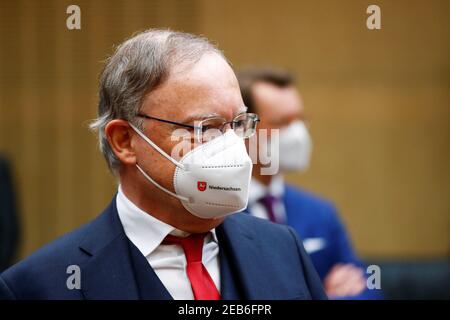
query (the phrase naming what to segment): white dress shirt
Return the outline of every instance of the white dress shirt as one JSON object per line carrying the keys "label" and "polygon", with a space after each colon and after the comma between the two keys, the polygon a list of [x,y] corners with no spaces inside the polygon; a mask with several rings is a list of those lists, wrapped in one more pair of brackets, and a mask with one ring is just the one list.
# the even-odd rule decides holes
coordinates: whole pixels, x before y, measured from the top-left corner
{"label": "white dress shirt", "polygon": [[282,198],[284,194],[284,181],[283,176],[279,174],[272,177],[270,184],[266,186],[253,177],[251,180],[249,196],[249,203],[248,201],[249,210],[252,215],[260,218],[269,219],[269,216],[266,208],[263,204],[258,201],[266,195],[269,194],[273,196],[277,199],[274,204],[274,214],[276,218],[278,223],[284,223],[286,220],[286,216],[285,207]]}
{"label": "white dress shirt", "polygon": [[[273,177],[270,184],[266,186],[252,177],[250,188],[249,199],[249,203],[248,205],[250,213],[254,216],[265,219],[269,219],[269,216],[266,207],[258,201],[267,194],[274,196],[277,200],[274,204],[274,213],[278,223],[286,223],[287,220],[286,209],[282,199],[284,192],[284,178],[279,174]],[[327,244],[325,238],[305,238],[302,242],[307,253],[311,254],[325,248]]]}
{"label": "white dress shirt", "polygon": [[[121,186],[119,186],[116,201],[118,214],[126,235],[145,257],[161,281],[172,297],[176,300],[193,300],[194,296],[186,270],[187,263],[182,246],[166,245],[161,244],[168,234],[184,237],[190,234],[180,230],[157,219],[139,208],[126,197],[122,190]],[[220,293],[220,282],[219,249],[215,228],[206,235],[204,243],[202,261]]]}

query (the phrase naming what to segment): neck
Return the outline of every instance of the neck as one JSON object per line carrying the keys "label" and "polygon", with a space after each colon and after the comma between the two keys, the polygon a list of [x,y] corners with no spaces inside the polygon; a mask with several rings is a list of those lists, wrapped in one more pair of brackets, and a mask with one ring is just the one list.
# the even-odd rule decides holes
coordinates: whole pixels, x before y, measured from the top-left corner
{"label": "neck", "polygon": [[144,178],[134,174],[120,174],[120,181],[122,190],[127,198],[143,211],[161,221],[183,231],[190,233],[204,233],[218,226],[223,220],[223,218],[217,219],[203,219],[193,215],[185,209],[179,200],[159,189],[149,182]]}
{"label": "neck", "polygon": [[254,165],[254,167],[252,173],[252,177],[254,178],[266,186],[270,185],[271,182],[273,177],[272,175],[261,175],[261,167],[258,163],[258,165]]}

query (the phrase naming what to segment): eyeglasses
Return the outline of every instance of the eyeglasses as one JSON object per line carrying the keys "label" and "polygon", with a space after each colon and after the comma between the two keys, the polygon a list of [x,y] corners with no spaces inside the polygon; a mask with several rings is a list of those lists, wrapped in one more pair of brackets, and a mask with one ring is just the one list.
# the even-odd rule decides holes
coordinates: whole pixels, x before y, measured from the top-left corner
{"label": "eyeglasses", "polygon": [[256,131],[257,123],[260,121],[257,115],[253,113],[242,113],[238,115],[231,121],[227,121],[220,117],[215,117],[202,120],[197,122],[196,125],[191,125],[153,117],[140,113],[135,116],[143,118],[154,120],[170,124],[192,129],[194,130],[195,139],[201,143],[207,142],[221,135],[226,132],[229,127],[241,138],[250,138]]}

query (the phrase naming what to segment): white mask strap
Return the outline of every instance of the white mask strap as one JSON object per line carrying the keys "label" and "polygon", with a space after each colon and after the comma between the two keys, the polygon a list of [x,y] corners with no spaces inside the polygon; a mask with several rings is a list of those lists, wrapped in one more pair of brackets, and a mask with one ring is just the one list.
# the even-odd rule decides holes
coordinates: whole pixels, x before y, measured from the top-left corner
{"label": "white mask strap", "polygon": [[178,195],[165,188],[160,185],[149,176],[137,163],[136,166],[140,172],[144,175],[144,177],[148,180],[158,188],[163,191],[172,196],[182,201],[190,202],[188,198]]}
{"label": "white mask strap", "polygon": [[129,124],[134,131],[143,139],[155,149],[162,155],[178,167],[182,168],[180,169],[185,169],[184,165],[180,163],[174,159],[164,151],[152,141],[138,129],[132,124],[130,122]]}

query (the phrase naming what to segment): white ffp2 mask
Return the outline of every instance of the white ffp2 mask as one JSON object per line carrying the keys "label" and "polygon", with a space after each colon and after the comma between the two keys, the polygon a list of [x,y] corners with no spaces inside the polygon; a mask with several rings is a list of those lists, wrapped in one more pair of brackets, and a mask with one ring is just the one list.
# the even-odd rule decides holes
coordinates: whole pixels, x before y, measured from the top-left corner
{"label": "white ffp2 mask", "polygon": [[160,148],[137,128],[130,124],[134,131],[163,156],[176,165],[173,181],[175,193],[161,186],[153,179],[136,163],[136,166],[146,179],[163,191],[180,200],[186,210],[198,217],[206,219],[223,217],[241,211],[247,207],[249,190],[252,168],[252,162],[247,153],[243,139],[237,136],[233,130],[229,130],[222,135],[191,150],[182,157],[180,161],[174,159]]}
{"label": "white ffp2 mask", "polygon": [[298,120],[293,122],[285,128],[280,129],[279,136],[279,165],[281,170],[289,171],[291,170],[302,171],[306,170],[309,166],[312,149],[312,141],[307,128],[303,121]]}

